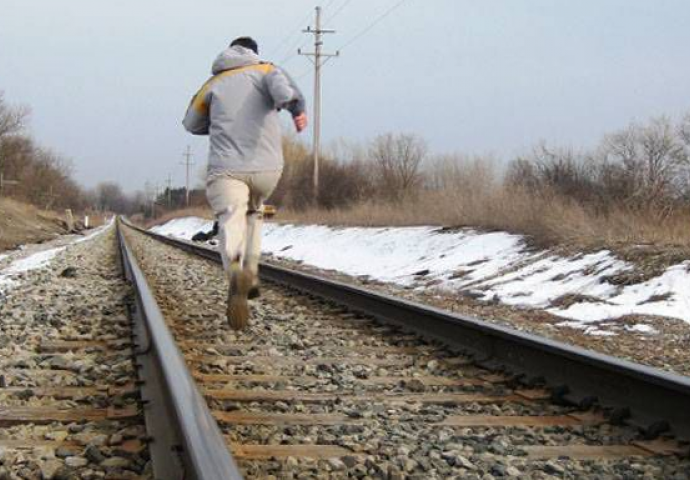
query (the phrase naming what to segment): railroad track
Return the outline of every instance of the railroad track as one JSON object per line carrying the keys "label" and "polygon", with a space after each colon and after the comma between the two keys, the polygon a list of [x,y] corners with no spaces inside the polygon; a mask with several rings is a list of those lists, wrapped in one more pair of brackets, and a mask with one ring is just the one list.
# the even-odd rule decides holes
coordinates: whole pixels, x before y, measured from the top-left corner
{"label": "railroad track", "polygon": [[[152,427],[154,470],[167,472],[158,478],[385,478],[396,479],[520,477],[547,478],[685,478],[690,469],[687,446],[677,439],[690,437],[689,380],[469,319],[276,267],[264,266],[263,297],[253,305],[254,322],[248,332],[232,332],[224,319],[225,284],[215,251],[120,225],[121,247],[128,274],[139,291],[136,312],[140,319],[136,343],[144,377],[147,421]],[[168,460],[174,450],[182,468]]]}
{"label": "railroad track", "polygon": [[70,247],[51,269],[32,273],[13,291],[0,295],[0,479],[52,479],[153,478],[148,463],[147,437],[141,410],[131,347],[131,328],[125,300],[130,288],[120,275],[115,246],[115,234],[111,231],[87,244]]}

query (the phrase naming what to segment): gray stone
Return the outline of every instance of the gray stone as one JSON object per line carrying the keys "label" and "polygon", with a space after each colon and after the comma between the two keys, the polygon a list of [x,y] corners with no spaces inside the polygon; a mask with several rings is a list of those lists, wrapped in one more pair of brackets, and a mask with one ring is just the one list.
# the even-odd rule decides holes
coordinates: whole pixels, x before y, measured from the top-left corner
{"label": "gray stone", "polygon": [[454,464],[454,466],[470,470],[476,470],[477,468],[472,462],[465,457],[461,455],[457,455],[453,458]]}
{"label": "gray stone", "polygon": [[104,460],[99,464],[105,468],[127,468],[131,466],[131,461],[122,457],[112,457]]}
{"label": "gray stone", "polygon": [[545,464],[543,469],[546,473],[553,474],[560,474],[558,475],[565,473],[565,469],[562,467],[557,463],[553,461],[550,461]]}
{"label": "gray stone", "polygon": [[65,458],[70,457],[76,455],[76,453],[74,449],[70,447],[61,446],[56,449],[55,453],[56,457],[61,458]]}
{"label": "gray stone", "polygon": [[520,470],[515,467],[511,466],[510,466],[505,469],[505,473],[507,476],[514,477],[519,477],[522,475],[520,471]]}
{"label": "gray stone", "polygon": [[73,440],[84,446],[91,445],[102,446],[106,444],[108,440],[108,436],[104,434],[88,433],[84,432],[73,436]]}
{"label": "gray stone", "polygon": [[506,475],[506,469],[503,465],[497,464],[492,466],[490,473],[495,476],[501,477]]}
{"label": "gray stone", "polygon": [[417,379],[411,379],[413,380],[406,381],[404,384],[405,387],[410,390],[414,392],[423,392],[426,390],[426,386],[421,380]]}
{"label": "gray stone", "polygon": [[328,463],[331,468],[336,471],[338,471],[345,470],[347,467],[345,463],[338,458],[330,458],[332,459],[328,459]]}
{"label": "gray stone", "polygon": [[39,467],[41,474],[41,478],[44,480],[54,480],[56,474],[60,469],[63,465],[61,461],[56,459],[50,459],[41,463]]}
{"label": "gray stone", "polygon": [[84,456],[89,460],[94,463],[99,464],[104,461],[106,457],[97,446],[93,445],[89,445],[84,452]]}
{"label": "gray stone", "polygon": [[89,463],[87,459],[83,457],[79,456],[73,456],[65,459],[65,464],[70,467],[74,468],[78,468],[86,466]]}

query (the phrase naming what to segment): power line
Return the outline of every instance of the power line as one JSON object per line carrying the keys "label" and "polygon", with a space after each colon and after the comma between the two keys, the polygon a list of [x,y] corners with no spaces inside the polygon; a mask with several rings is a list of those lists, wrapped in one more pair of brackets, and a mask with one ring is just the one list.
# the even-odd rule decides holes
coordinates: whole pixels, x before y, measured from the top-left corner
{"label": "power line", "polygon": [[290,29],[292,32],[285,36],[270,52],[266,57],[271,57],[274,53],[278,53],[286,43],[294,37],[300,34],[302,32],[298,29],[311,17],[311,12],[305,16],[294,28]]}
{"label": "power line", "polygon": [[337,17],[339,13],[343,11],[344,8],[352,2],[352,0],[346,0],[333,14],[326,19],[324,23],[327,24],[331,21],[336,17]]}
{"label": "power line", "polygon": [[302,79],[311,73],[312,69],[311,68],[303,72],[296,76],[294,77],[295,81],[301,80]]}
{"label": "power line", "polygon": [[[311,16],[311,12],[304,17],[300,21],[295,27],[290,29],[292,32],[283,37],[283,38],[276,46],[276,47],[270,50],[266,57],[269,57],[280,52],[285,44],[294,37],[298,36],[301,32],[300,28]],[[325,9],[329,8],[337,0],[330,0]],[[288,52],[294,50],[294,47],[287,49]],[[304,46],[306,43],[300,45],[300,48]],[[293,43],[292,45],[297,46]],[[283,63],[282,61],[279,63]]]}
{"label": "power line", "polygon": [[308,39],[304,40],[298,39],[298,41],[294,43],[290,49],[290,52],[277,63],[281,65],[285,64],[294,58],[298,56],[298,50],[305,47],[308,43]]}
{"label": "power line", "polygon": [[391,14],[404,3],[408,0],[400,0],[380,16],[372,23],[366,27],[339,48],[342,50],[355,42],[365,35],[370,31],[377,25]]}

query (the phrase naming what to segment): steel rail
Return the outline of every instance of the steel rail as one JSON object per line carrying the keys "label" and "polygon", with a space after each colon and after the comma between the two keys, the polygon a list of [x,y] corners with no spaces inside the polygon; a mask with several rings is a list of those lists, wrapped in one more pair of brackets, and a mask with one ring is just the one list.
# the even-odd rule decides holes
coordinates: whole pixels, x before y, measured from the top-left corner
{"label": "steel rail", "polygon": [[[516,375],[528,382],[536,381],[550,387],[554,401],[586,407],[595,404],[605,409],[611,418],[641,428],[650,439],[661,433],[671,433],[681,440],[690,440],[690,378],[635,363],[455,313],[367,290],[340,282],[268,264],[261,263],[261,279],[272,281],[345,306],[375,318],[382,322],[402,327],[427,338],[439,341],[453,349],[471,355],[482,365]],[[161,235],[130,225],[134,229],[162,242],[215,262],[220,263],[220,254],[215,250],[190,242]]]}
{"label": "steel rail", "polygon": [[121,226],[118,220],[117,233],[123,267],[126,277],[135,289],[136,302],[132,311],[135,327],[136,364],[140,371],[145,416],[148,434],[151,438],[150,447],[155,478],[161,480],[238,480],[242,477],[218,427],[197,387],[171,334],[142,271],[126,242]]}

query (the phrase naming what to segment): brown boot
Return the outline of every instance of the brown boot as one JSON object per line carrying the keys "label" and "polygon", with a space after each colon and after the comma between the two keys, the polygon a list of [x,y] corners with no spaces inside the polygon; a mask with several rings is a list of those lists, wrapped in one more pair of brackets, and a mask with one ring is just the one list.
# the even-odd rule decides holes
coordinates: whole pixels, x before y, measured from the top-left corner
{"label": "brown boot", "polygon": [[242,270],[238,263],[232,263],[230,270],[230,285],[228,295],[227,312],[227,317],[230,327],[235,330],[243,330],[249,325],[249,317],[248,294],[252,284],[252,280],[251,275],[248,271]]}

